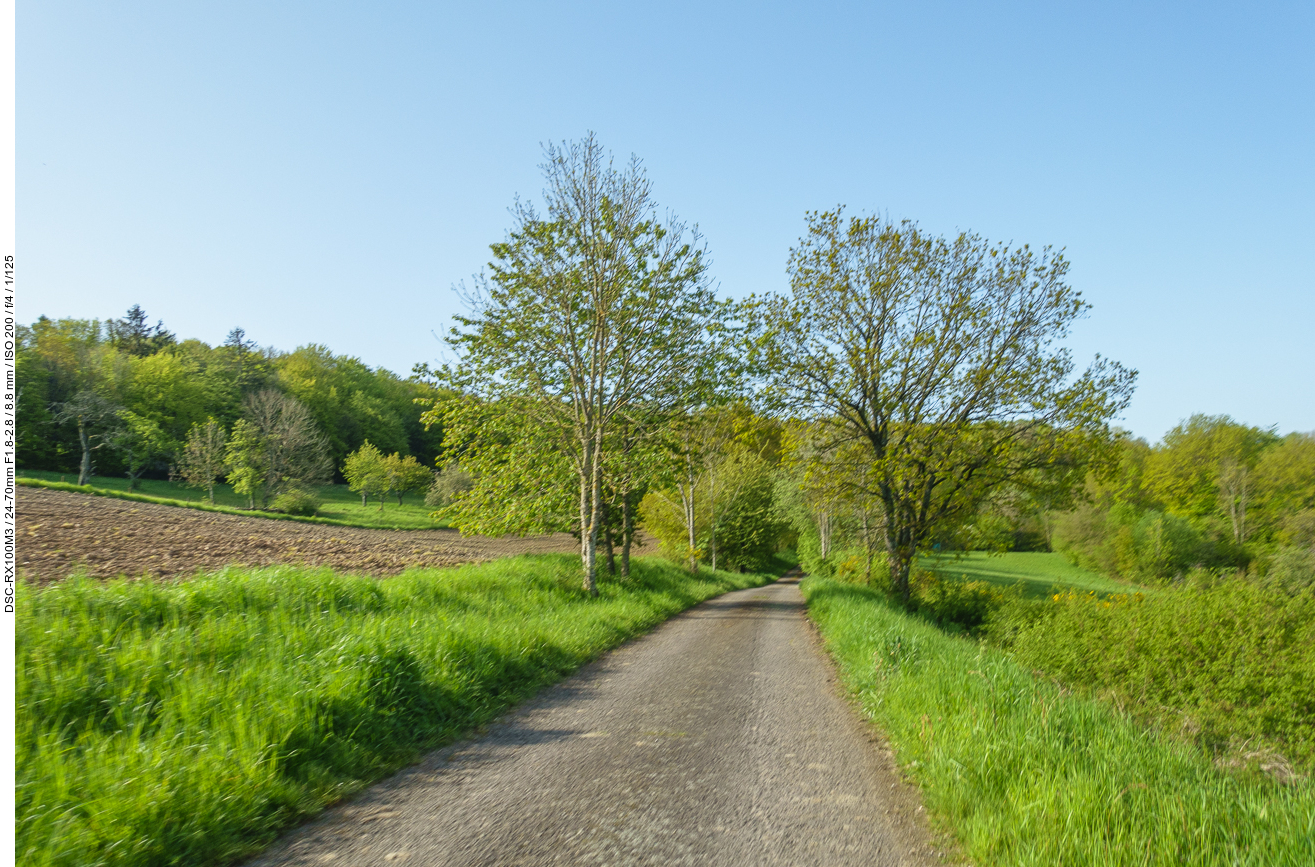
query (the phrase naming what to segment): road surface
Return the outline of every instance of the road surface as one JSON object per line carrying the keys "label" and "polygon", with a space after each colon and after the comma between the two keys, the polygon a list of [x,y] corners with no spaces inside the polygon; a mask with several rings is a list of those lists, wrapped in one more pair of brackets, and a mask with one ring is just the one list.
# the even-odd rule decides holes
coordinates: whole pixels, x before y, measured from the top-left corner
{"label": "road surface", "polygon": [[584,669],[494,724],[483,736],[443,750],[282,838],[252,865],[742,865],[918,865],[939,863],[930,847],[916,792],[898,780],[891,758],[838,692],[833,670],[805,616],[797,577],[730,594],[702,604]]}

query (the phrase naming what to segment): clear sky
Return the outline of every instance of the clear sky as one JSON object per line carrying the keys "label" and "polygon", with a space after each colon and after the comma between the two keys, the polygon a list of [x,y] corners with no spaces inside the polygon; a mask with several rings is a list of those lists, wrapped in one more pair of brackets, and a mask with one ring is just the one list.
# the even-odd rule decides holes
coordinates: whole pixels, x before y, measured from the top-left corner
{"label": "clear sky", "polygon": [[838,205],[913,219],[938,234],[970,229],[990,239],[1067,248],[1072,282],[1095,307],[1070,340],[1079,360],[1098,352],[1140,370],[1140,386],[1122,425],[1152,441],[1192,412],[1214,413],[1285,432],[1315,428],[1315,3],[681,3],[121,2],[42,0],[18,4],[18,258],[23,322],[44,315],[111,318],[137,302],[177,334],[217,343],[237,324],[258,342],[287,350],[312,341],[404,374],[418,361],[435,361],[458,301],[451,286],[481,269],[510,225],[513,197],[537,198],[542,142],[579,138],[590,129],[619,157],[640,156],[662,205],[702,228],[725,295],[784,290],[786,253],[802,232],[804,211]]}

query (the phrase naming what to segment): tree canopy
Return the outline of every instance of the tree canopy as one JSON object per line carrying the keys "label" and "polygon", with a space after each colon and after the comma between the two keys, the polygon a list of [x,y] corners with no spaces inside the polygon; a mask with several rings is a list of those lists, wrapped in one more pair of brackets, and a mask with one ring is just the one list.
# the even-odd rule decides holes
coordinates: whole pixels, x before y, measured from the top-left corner
{"label": "tree canopy", "polygon": [[789,254],[790,295],[761,299],[755,357],[768,382],[770,403],[814,421],[825,433],[825,445],[860,442],[872,471],[854,475],[850,483],[881,503],[887,552],[896,589],[907,597],[909,565],[938,528],[968,519],[990,492],[1005,484],[1026,485],[1037,470],[1067,469],[1076,482],[1108,433],[1108,423],[1128,402],[1136,373],[1099,358],[1077,376],[1068,351],[1056,344],[1088,306],[1064,280],[1069,266],[1060,252],[990,243],[968,232],[951,239],[929,235],[910,222],[895,223],[875,216],[845,218],[841,209],[808,214],[807,233]]}
{"label": "tree canopy", "polygon": [[[461,360],[449,377],[458,389],[535,429],[529,439],[544,437],[572,468],[578,495],[574,527],[581,535],[584,588],[595,593],[598,537],[604,521],[607,466],[616,451],[612,434],[627,423],[638,433],[654,415],[682,410],[701,401],[714,382],[716,341],[727,307],[716,299],[706,276],[707,260],[697,232],[671,217],[659,218],[648,179],[637,158],[618,168],[592,135],[579,142],[545,149],[545,213],[519,201],[513,209],[515,225],[505,241],[492,245],[493,260],[467,296],[471,309],[448,339]],[[538,466],[553,466],[527,454],[531,464],[516,466],[515,477],[531,480]],[[509,442],[524,442],[527,436],[512,432]],[[478,485],[466,502],[479,501]]]}

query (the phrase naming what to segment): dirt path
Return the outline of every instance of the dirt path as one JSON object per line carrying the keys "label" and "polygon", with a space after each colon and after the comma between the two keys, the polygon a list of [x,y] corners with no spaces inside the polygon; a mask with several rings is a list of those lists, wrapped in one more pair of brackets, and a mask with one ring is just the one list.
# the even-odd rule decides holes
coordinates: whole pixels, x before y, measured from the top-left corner
{"label": "dirt path", "polygon": [[252,518],[38,488],[18,488],[18,572],[27,579],[41,582],[63,579],[80,567],[96,577],[131,576],[177,577],[230,564],[259,565],[302,563],[376,575],[396,574],[413,565],[446,566],[523,553],[578,552],[578,543],[568,534],[523,538],[462,537],[454,530],[375,530]]}
{"label": "dirt path", "polygon": [[426,760],[282,839],[251,867],[279,865],[586,865],[917,865],[938,863],[929,846],[916,793],[898,781],[890,759],[837,692],[833,670],[805,617],[796,578],[732,594],[705,603],[593,664],[492,727],[486,737],[431,754]]}

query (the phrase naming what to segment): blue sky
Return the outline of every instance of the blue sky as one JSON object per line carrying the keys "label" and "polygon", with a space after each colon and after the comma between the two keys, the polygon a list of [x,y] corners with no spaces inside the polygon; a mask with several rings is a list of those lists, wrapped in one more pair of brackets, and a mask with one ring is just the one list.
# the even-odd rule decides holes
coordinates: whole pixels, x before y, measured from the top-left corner
{"label": "blue sky", "polygon": [[1067,248],[1072,282],[1095,307],[1069,341],[1079,360],[1098,352],[1140,370],[1140,386],[1122,425],[1152,441],[1192,412],[1221,413],[1282,432],[1315,428],[1315,4],[1284,4],[839,4],[161,3],[45,1],[18,5],[18,256],[23,322],[45,316],[112,317],[136,302],[178,334],[217,343],[236,324],[261,343],[289,350],[312,341],[399,372],[442,356],[441,335],[460,306],[451,286],[481,269],[511,223],[508,206],[540,192],[540,144],[595,133],[609,150],[643,158],[660,204],[702,228],[725,295],[784,290],[786,253],[802,232],[804,211],[838,205],[913,219],[938,234],[970,229],[992,239]]}

